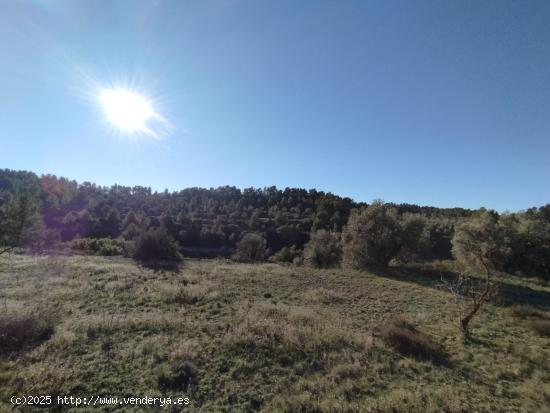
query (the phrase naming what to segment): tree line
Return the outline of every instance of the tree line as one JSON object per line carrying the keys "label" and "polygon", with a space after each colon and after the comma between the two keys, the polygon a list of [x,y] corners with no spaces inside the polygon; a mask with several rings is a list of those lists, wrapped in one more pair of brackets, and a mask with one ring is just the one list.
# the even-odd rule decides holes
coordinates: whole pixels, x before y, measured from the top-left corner
{"label": "tree line", "polygon": [[[353,268],[363,268],[388,265],[392,261],[447,259],[464,255],[457,249],[458,241],[467,232],[480,242],[489,243],[499,239],[499,269],[522,275],[549,276],[550,236],[550,205],[510,214],[498,214],[494,211],[428,207],[408,204],[391,204],[375,201],[369,205],[322,191],[293,188],[278,189],[274,187],[240,189],[230,186],[214,188],[190,188],[172,192],[167,191],[157,192],[142,186],[129,187],[117,185],[103,187],[87,182],[81,183],[52,175],[38,176],[30,171],[0,170],[0,245],[6,250],[22,244],[36,251],[46,250],[61,242],[73,242],[84,248],[101,248],[119,251],[125,241],[134,242],[140,239],[158,239],[166,235],[180,251],[193,255],[234,255],[240,259],[255,260],[270,257],[279,261],[294,261],[320,267],[343,265]],[[470,229],[480,219],[493,223],[493,233]],[[101,239],[112,239],[112,243],[97,243]]]}

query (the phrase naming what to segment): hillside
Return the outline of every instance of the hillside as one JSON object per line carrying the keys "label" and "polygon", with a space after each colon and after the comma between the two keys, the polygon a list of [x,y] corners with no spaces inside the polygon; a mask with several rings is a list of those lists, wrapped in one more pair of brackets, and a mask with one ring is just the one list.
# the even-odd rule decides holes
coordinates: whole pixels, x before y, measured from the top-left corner
{"label": "hillside", "polygon": [[[448,293],[434,287],[439,279],[420,268],[393,269],[377,274],[347,270],[321,270],[267,263],[251,265],[222,260],[187,260],[179,271],[153,271],[122,257],[48,256],[6,255],[0,258],[1,328],[19,319],[21,342],[12,352],[4,345],[0,360],[0,411],[11,410],[8,400],[14,393],[39,395],[188,396],[191,404],[162,411],[211,412],[363,412],[374,411],[417,412],[544,412],[550,404],[550,342],[532,328],[532,321],[550,317],[550,287],[528,282],[504,281],[502,289],[512,295],[515,302],[537,302],[543,310],[514,306],[505,298],[484,307],[472,325],[472,340],[463,340],[457,328],[456,304]],[[437,359],[402,354],[383,340],[382,331],[395,317],[404,317],[443,348]],[[61,411],[115,411],[115,407],[73,407]],[[137,411],[135,407],[116,411]],[[36,411],[28,407],[20,411]]]}
{"label": "hillside", "polygon": [[[284,247],[294,245],[301,249],[308,240],[311,232],[322,229],[340,232],[347,221],[351,210],[366,205],[351,199],[313,189],[290,188],[280,189],[274,187],[241,189],[230,186],[215,188],[189,188],[171,192],[153,192],[151,188],[140,186],[128,187],[117,185],[102,187],[88,182],[80,183],[66,178],[49,175],[38,176],[29,171],[0,170],[0,208],[14,193],[21,192],[30,194],[40,210],[44,229],[49,231],[48,236],[67,242],[77,237],[121,237],[129,240],[137,233],[145,228],[162,225],[188,254],[208,256],[229,255],[245,232],[255,232],[261,234],[266,240],[269,256]],[[472,211],[461,208],[445,209],[406,204],[386,204],[396,208],[399,214],[411,213],[420,214],[429,219],[430,247],[426,252],[426,257],[450,258],[450,241],[455,223],[470,216]]]}

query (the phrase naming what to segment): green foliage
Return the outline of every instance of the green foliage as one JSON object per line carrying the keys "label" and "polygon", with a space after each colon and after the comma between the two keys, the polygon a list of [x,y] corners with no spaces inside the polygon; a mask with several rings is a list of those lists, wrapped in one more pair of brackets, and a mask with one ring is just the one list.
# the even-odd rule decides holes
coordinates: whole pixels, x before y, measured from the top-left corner
{"label": "green foliage", "polygon": [[504,268],[507,272],[523,275],[535,276],[543,278],[550,279],[550,222],[546,221],[540,217],[532,216],[528,214],[511,214],[501,216],[499,220],[499,225],[502,229],[505,238],[506,250]]}
{"label": "green foliage", "polygon": [[488,271],[502,270],[519,275],[530,275],[550,279],[550,223],[528,213],[509,214],[500,216],[494,212],[480,211],[477,216],[459,225],[452,240],[454,256],[465,268],[473,272],[484,273]]}
{"label": "green foliage", "polygon": [[90,254],[107,256],[124,255],[127,253],[128,247],[124,241],[108,238],[77,238],[72,241],[71,245],[73,249]]}
{"label": "green foliage", "polygon": [[302,256],[302,252],[297,249],[295,245],[290,246],[292,247],[284,247],[271,257],[274,262],[289,263],[293,263]]}
{"label": "green foliage", "polygon": [[458,226],[452,241],[453,249],[453,255],[467,270],[484,274],[488,274],[493,271],[502,269],[505,263],[507,248],[504,230],[499,224],[498,215],[495,213],[483,211],[476,217]]}
{"label": "green foliage", "polygon": [[0,205],[0,254],[11,250],[16,247],[20,246],[24,232],[36,222],[38,210],[37,204],[30,193],[26,192],[18,192],[7,196],[8,200]]}
{"label": "green foliage", "polygon": [[235,254],[233,258],[238,261],[249,262],[259,261],[263,261],[265,257],[266,243],[265,239],[259,235],[254,233],[246,233],[237,245],[237,249]]}
{"label": "green foliage", "polygon": [[[20,190],[31,194],[42,210],[42,217],[46,227],[61,234],[62,241],[69,241],[77,237],[91,238],[118,237],[133,241],[144,229],[161,225],[185,248],[208,251],[214,249],[234,249],[244,232],[256,232],[266,240],[266,247],[273,251],[279,251],[282,247],[294,245],[300,250],[307,243],[311,230],[324,229],[330,231],[340,231],[347,221],[351,209],[362,206],[349,199],[320,191],[295,188],[278,189],[271,187],[261,189],[249,188],[242,190],[228,186],[210,189],[190,188],[175,192],[154,192],[149,188],[139,186],[127,187],[117,185],[107,188],[87,182],[80,184],[65,178],[48,175],[38,177],[32,173],[0,170],[0,191],[10,195]],[[427,216],[449,216],[451,220],[458,216],[467,216],[470,211],[457,209],[446,210],[410,205],[394,205],[399,214],[408,212],[421,213]]]}
{"label": "green foliage", "polygon": [[421,244],[421,240],[424,235],[424,221],[421,217],[409,214],[402,217],[399,216],[396,209],[387,205],[380,201],[376,201],[366,208],[353,210],[342,234],[344,264],[348,267],[358,269],[387,266],[389,262],[403,252],[412,252],[418,249]]}
{"label": "green foliage", "polygon": [[32,227],[25,231],[22,237],[22,244],[32,253],[38,254],[56,250],[61,240],[59,232],[54,229],[48,229],[41,223]]}
{"label": "green foliage", "polygon": [[317,268],[326,268],[337,267],[340,263],[342,255],[342,250],[340,242],[340,234],[331,232],[321,229],[311,234],[310,240],[306,245],[304,249],[304,260],[307,265]]}
{"label": "green foliage", "polygon": [[135,242],[135,249],[133,253],[133,257],[138,260],[151,261],[159,260],[168,261],[181,261],[182,257],[179,252],[176,244],[163,227],[159,227],[157,228],[151,228],[145,231],[138,236]]}
{"label": "green foliage", "polygon": [[[107,188],[87,182],[80,184],[65,178],[48,175],[38,177],[34,174],[3,169],[0,175],[0,253],[25,244],[35,253],[51,249],[60,233],[61,241],[70,241],[77,237],[88,238],[121,237],[127,240],[134,240],[149,227],[164,226],[171,237],[188,250],[196,250],[198,254],[217,255],[223,250],[232,251],[245,232],[254,232],[264,238],[269,252],[292,246],[302,250],[313,232],[320,229],[338,232],[345,227],[343,243],[345,264],[356,268],[385,266],[392,260],[451,259],[452,239],[459,224],[475,216],[476,212],[458,208],[444,209],[406,204],[389,204],[375,203],[366,209],[363,204],[325,192],[295,188],[278,189],[274,187],[240,189],[228,186],[210,189],[190,188],[175,192],[156,192],[142,186],[126,187],[117,185]],[[523,213],[507,214],[496,218],[506,247],[500,269],[522,276],[533,276],[550,279],[550,204],[539,208],[532,208]],[[356,210],[350,220],[351,209]]]}
{"label": "green foliage", "polygon": [[125,240],[132,240],[139,236],[142,231],[138,225],[132,222],[130,222],[125,228],[121,235]]}

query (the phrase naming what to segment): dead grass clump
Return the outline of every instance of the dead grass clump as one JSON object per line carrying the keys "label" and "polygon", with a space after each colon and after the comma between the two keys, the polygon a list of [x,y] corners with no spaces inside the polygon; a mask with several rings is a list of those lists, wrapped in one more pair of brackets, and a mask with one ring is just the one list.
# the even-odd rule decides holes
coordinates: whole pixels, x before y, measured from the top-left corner
{"label": "dead grass clump", "polygon": [[303,293],[303,298],[306,302],[314,304],[339,304],[344,302],[344,298],[336,292],[321,287],[319,288],[309,289]]}
{"label": "dead grass clump", "polygon": [[187,304],[194,304],[215,298],[218,294],[210,283],[206,283],[202,284],[190,284],[178,287],[170,291],[166,295],[166,300],[168,303]]}
{"label": "dead grass clump", "polygon": [[147,332],[152,334],[169,333],[185,330],[185,320],[178,314],[158,311],[149,313],[126,315],[122,316],[118,315],[107,314],[87,316],[77,320],[71,326],[73,331],[78,335],[83,334],[90,340],[94,340],[104,336],[108,336],[120,334],[143,332]]}
{"label": "dead grass clump", "polygon": [[513,307],[512,314],[516,317],[525,320],[525,325],[541,336],[550,336],[550,318],[542,311],[536,308],[526,305],[520,305]]}
{"label": "dead grass clump", "polygon": [[536,308],[528,305],[517,305],[513,307],[511,311],[512,315],[518,318],[525,319],[533,317],[540,318],[544,318],[544,316],[542,312]]}
{"label": "dead grass clump", "polygon": [[15,352],[26,350],[36,346],[47,340],[53,335],[55,323],[52,318],[32,313],[23,315],[7,314],[0,316],[0,355],[6,355]]}
{"label": "dead grass clump", "polygon": [[190,362],[184,362],[179,364],[173,365],[170,369],[165,368],[160,370],[157,374],[157,380],[158,386],[161,391],[191,391],[197,387],[198,383],[198,375],[195,366]]}
{"label": "dead grass clump", "polygon": [[283,364],[293,364],[298,361],[308,360],[310,367],[320,366],[328,363],[332,359],[331,354],[342,353],[348,353],[363,354],[368,350],[372,342],[370,336],[356,332],[346,326],[342,321],[328,314],[323,314],[303,307],[265,303],[252,304],[248,301],[238,311],[238,324],[225,336],[225,344],[230,348],[249,357],[254,357],[259,354],[271,354],[265,363],[276,359]]}
{"label": "dead grass clump", "polygon": [[383,326],[382,333],[382,338],[385,343],[393,348],[403,355],[433,362],[437,364],[447,364],[448,360],[446,354],[440,345],[433,340],[430,336],[416,329],[416,327],[404,319],[395,319]]}
{"label": "dead grass clump", "polygon": [[168,362],[176,364],[197,359],[200,352],[200,347],[197,341],[190,339],[186,339],[165,334],[161,334],[144,338],[138,348],[139,353],[143,356],[149,358],[153,364],[159,364],[162,362]]}
{"label": "dead grass clump", "polygon": [[545,336],[546,337],[550,336],[550,320],[538,319],[532,319],[527,322],[527,325],[538,334],[541,336]]}

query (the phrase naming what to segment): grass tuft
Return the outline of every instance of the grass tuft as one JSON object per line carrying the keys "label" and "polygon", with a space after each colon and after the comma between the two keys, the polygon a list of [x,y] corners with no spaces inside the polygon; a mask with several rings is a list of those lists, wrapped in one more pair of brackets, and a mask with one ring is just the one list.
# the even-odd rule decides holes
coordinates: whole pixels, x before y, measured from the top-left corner
{"label": "grass tuft", "polygon": [[30,349],[49,339],[54,333],[54,323],[53,319],[43,315],[31,313],[25,315],[7,314],[0,316],[0,355],[7,355],[16,352]]}
{"label": "grass tuft", "polygon": [[448,364],[448,359],[446,354],[440,345],[433,340],[430,336],[420,331],[408,321],[401,318],[397,318],[384,325],[382,332],[382,338],[385,343],[393,348],[403,355],[407,356],[411,356],[417,359],[430,361],[436,364]]}
{"label": "grass tuft", "polygon": [[165,368],[160,370],[157,375],[157,380],[160,391],[190,391],[196,388],[198,384],[198,373],[193,363],[187,361],[175,365],[168,369]]}
{"label": "grass tuft", "polygon": [[541,336],[548,337],[550,336],[550,320],[544,320],[540,319],[536,320],[534,319],[529,321],[528,320],[527,325],[538,334]]}

